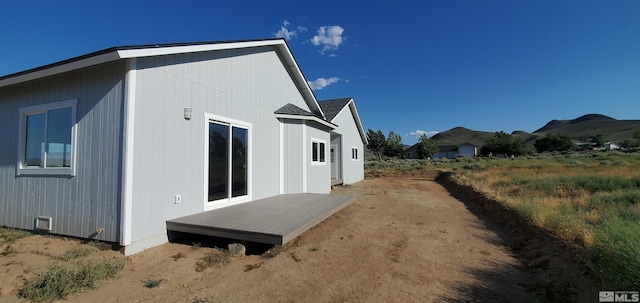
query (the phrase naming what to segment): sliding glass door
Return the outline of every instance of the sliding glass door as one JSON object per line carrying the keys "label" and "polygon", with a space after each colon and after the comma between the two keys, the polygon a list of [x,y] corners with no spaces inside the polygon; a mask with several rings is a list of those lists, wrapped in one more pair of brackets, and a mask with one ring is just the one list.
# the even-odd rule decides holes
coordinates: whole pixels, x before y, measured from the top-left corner
{"label": "sliding glass door", "polygon": [[208,179],[208,201],[213,201],[240,197],[248,195],[248,129],[243,127],[221,122],[213,121],[209,121],[209,156]]}

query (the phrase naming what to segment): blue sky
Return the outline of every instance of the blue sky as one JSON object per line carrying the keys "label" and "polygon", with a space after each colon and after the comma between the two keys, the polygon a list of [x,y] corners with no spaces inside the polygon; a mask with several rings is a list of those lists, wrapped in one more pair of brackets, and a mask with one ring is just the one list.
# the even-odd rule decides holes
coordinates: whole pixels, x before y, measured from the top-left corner
{"label": "blue sky", "polygon": [[640,0],[589,1],[522,1],[518,0],[496,1],[303,1],[19,1],[0,1],[0,75],[6,75],[114,46],[144,44],[269,38],[284,36],[318,99],[354,97],[365,128],[402,134],[404,144],[416,143],[418,133],[444,131],[457,126],[486,131],[533,131],[553,119],[572,119],[588,113],[600,113],[619,119],[640,119]]}

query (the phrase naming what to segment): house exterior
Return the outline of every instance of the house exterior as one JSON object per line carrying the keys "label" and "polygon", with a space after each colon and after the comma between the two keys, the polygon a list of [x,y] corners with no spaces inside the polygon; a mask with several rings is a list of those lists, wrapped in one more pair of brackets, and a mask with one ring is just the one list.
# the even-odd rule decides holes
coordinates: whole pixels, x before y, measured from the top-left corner
{"label": "house exterior", "polygon": [[[478,150],[477,146],[468,142],[465,142],[459,145],[439,145],[438,148],[439,152],[431,156],[431,159],[439,159],[446,158],[450,159],[461,156],[466,157],[473,157],[478,154]],[[417,151],[417,149],[419,143],[412,146],[405,150],[405,158],[419,158]]]}
{"label": "house exterior", "polygon": [[330,132],[330,161],[331,179],[338,180],[342,180],[343,185],[355,183],[364,179],[364,147],[367,143],[366,135],[356,108],[353,98],[340,98],[342,99],[324,100],[319,102],[321,108],[330,122],[338,126]]}
{"label": "house exterior", "polygon": [[[42,229],[57,234],[119,243],[127,255],[167,242],[166,220],[282,194],[295,193],[329,193],[331,186],[330,148],[336,138],[363,149],[350,138],[362,136],[362,128],[352,98],[348,107],[358,128],[337,123],[351,123],[339,113],[329,120],[316,99],[283,38],[260,40],[116,47],[0,78],[0,125],[5,139],[0,147],[0,225],[24,229]],[[350,169],[364,169],[361,162],[341,166],[343,176],[351,176]],[[336,158],[341,163],[353,160]],[[343,156],[344,149],[334,155]]]}

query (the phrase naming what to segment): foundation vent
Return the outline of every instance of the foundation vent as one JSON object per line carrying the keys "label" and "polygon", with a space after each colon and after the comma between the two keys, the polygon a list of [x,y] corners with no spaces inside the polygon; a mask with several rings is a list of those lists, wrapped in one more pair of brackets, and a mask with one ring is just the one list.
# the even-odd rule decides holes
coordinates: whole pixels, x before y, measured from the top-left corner
{"label": "foundation vent", "polygon": [[42,230],[51,231],[52,229],[52,219],[51,217],[41,216],[37,216],[35,222],[35,229],[38,230]]}

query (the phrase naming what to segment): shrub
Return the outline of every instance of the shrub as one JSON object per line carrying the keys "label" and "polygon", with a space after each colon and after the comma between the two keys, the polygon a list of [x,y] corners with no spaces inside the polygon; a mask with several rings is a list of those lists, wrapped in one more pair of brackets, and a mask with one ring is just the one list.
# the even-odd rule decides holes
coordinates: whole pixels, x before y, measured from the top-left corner
{"label": "shrub", "polygon": [[77,261],[72,261],[63,265],[53,265],[45,272],[39,275],[34,279],[26,281],[24,286],[20,291],[20,295],[27,299],[36,302],[50,301],[57,299],[63,299],[70,294],[89,289],[93,289],[98,281],[115,276],[123,268],[125,263],[124,259],[118,259],[114,260],[89,263],[85,263]]}

